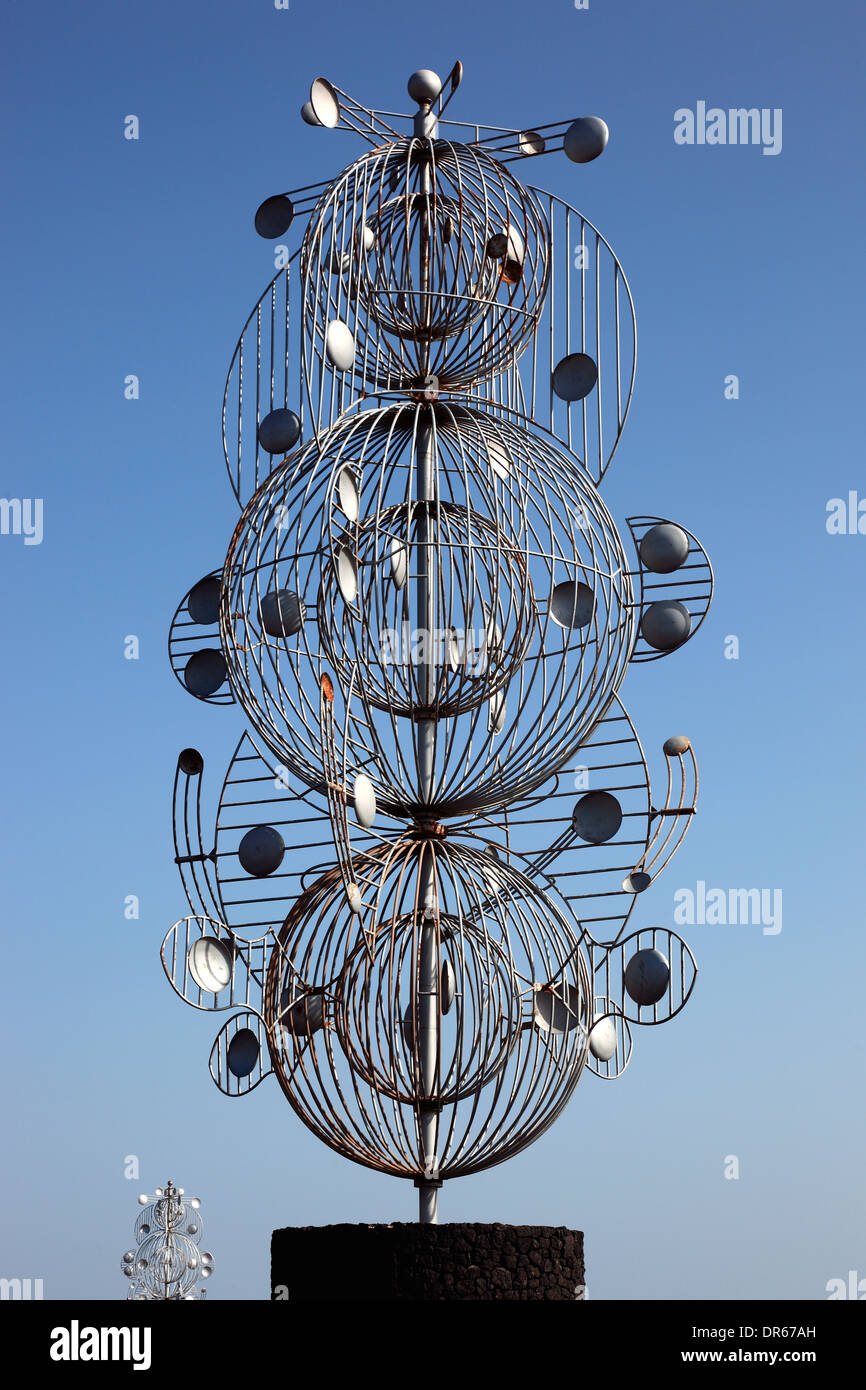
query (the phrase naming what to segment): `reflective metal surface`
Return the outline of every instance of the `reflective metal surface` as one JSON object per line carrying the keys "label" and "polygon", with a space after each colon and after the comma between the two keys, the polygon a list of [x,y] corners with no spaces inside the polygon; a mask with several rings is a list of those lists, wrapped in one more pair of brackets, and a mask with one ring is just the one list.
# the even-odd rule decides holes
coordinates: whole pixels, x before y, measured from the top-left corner
{"label": "reflective metal surface", "polygon": [[628,417],[635,367],[635,313],[621,266],[603,236],[572,206],[519,182],[508,167],[556,151],[581,165],[603,153],[608,127],[597,117],[514,130],[462,126],[443,115],[463,77],[459,62],[444,82],[424,68],[408,82],[417,113],[376,112],[320,77],[302,114],[309,124],[354,131],[369,147],[333,180],[265,200],[255,222],[264,236],[293,212],[294,249],[249,316],[234,352],[222,411],[226,463],[241,513],[221,566],[179,606],[168,644],[178,679],[203,701],[235,700],[248,724],[224,779],[212,835],[201,809],[203,758],[192,748],[180,754],[174,789],[175,856],[193,914],[172,926],[162,946],[162,964],[176,994],[199,1011],[230,1011],[211,1048],[210,1074],[226,1096],[245,1096],[273,1072],[293,1111],[328,1146],[356,1162],[416,1183],[421,1220],[436,1221],[441,1182],[503,1162],[539,1137],[562,1111],[584,1073],[615,1080],[630,1062],[633,1026],[661,1024],[685,1006],[697,973],[689,949],[673,931],[627,925],[683,838],[696,808],[697,766],[689,739],[675,734],[663,744],[665,787],[654,795],[647,758],[618,694],[631,664],[661,658],[696,633],[709,611],[713,572],[697,538],[667,517],[629,517],[634,566],[599,489]]}

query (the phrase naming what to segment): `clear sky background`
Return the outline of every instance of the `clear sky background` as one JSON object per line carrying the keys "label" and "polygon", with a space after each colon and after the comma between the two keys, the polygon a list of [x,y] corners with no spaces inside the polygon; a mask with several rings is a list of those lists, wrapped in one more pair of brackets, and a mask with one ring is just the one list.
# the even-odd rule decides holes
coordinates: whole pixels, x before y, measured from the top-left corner
{"label": "clear sky background", "polygon": [[[565,1225],[585,1230],[590,1298],[824,1298],[827,1280],[866,1270],[864,1210],[863,599],[866,535],[828,535],[827,500],[866,490],[863,456],[863,15],[853,0],[822,7],[799,0],[731,0],[724,5],[567,0],[293,1],[281,12],[269,0],[73,5],[46,0],[4,10],[3,496],[44,499],[43,544],[0,535],[3,606],[3,1207],[0,1276],[44,1278],[45,1297],[124,1297],[119,1261],[137,1213],[136,1194],[172,1179],[202,1197],[207,1243],[217,1257],[210,1298],[267,1298],[270,1230],[279,1225],[415,1219],[415,1189],[342,1161],[306,1133],[271,1080],[243,1101],[223,1098],[207,1075],[208,1052],[223,1015],[195,1014],[171,993],[158,959],[165,930],[188,910],[171,856],[170,793],[177,750],[192,743],[205,753],[212,793],[244,724],[237,708],[207,708],[183,693],[169,669],[164,642],[174,607],[194,580],[221,564],[238,514],[221,459],[220,412],[226,368],[248,312],[273,274],[273,249],[253,233],[252,213],[265,195],[334,175],[363,149],[354,135],[307,128],[297,114],[313,77],[324,74],[368,104],[405,110],[408,73],[464,60],[465,80],[448,114],[521,128],[581,114],[602,114],[612,131],[604,158],[581,168],[554,154],[520,173],[577,205],[613,244],[634,292],[640,332],[636,400],[603,496],[619,522],[632,512],[674,516],[700,535],[716,566],[717,599],[701,634],[677,657],[630,671],[622,694],[648,750],[674,731],[692,735],[702,771],[700,813],[678,858],[639,903],[633,925],[673,925],[674,892],[696,886],[782,889],[783,927],[773,936],[757,925],[684,927],[702,970],[689,1007],[669,1027],[639,1031],[633,1064],[614,1086],[586,1076],[566,1113],[541,1142],[509,1164],[444,1188],[441,1219]],[[674,111],[697,105],[783,109],[783,150],[675,145]],[[124,400],[126,374],[140,376],[140,400]],[[123,139],[126,115],[139,115],[140,140]],[[124,920],[126,895],[140,896],[140,920]],[[124,1156],[139,1156],[140,1179],[124,1179]],[[126,635],[140,638],[140,660],[124,660]],[[726,375],[739,376],[740,399],[724,399]],[[739,1179],[723,1176],[729,1155],[739,1158]]]}

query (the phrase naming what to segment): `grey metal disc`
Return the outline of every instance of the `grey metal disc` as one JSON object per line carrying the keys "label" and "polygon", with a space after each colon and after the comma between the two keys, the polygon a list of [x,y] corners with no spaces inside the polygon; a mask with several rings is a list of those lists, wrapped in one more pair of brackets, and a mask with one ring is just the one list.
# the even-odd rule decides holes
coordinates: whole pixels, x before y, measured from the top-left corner
{"label": "grey metal disc", "polygon": [[285,852],[285,843],[280,833],[272,826],[260,825],[250,828],[243,837],[238,848],[238,857],[242,866],[247,873],[256,877],[264,877],[274,872],[282,862]]}
{"label": "grey metal disc", "polygon": [[298,633],[303,625],[304,609],[295,591],[281,589],[268,592],[262,597],[259,607],[260,618],[263,630],[270,636],[281,638],[292,636]]}
{"label": "grey metal disc", "polygon": [[497,734],[501,732],[505,725],[507,709],[507,699],[505,690],[501,690],[492,696],[489,703],[488,727],[492,733]]}
{"label": "grey metal disc", "polygon": [[612,1058],[617,1049],[618,1041],[616,1024],[614,1019],[608,1015],[599,1017],[594,1022],[589,1034],[589,1049],[595,1059],[606,1062]]}
{"label": "grey metal disc", "polygon": [[357,482],[353,470],[347,466],[340,470],[337,482],[337,490],[340,506],[349,521],[353,522],[358,520],[360,503]]}
{"label": "grey metal disc", "polygon": [[342,547],[337,554],[337,577],[339,590],[345,602],[351,606],[357,596],[357,567],[355,558],[346,547]]}
{"label": "grey metal disc", "polygon": [[274,240],[287,231],[294,217],[294,207],[290,198],[283,194],[271,196],[262,202],[256,212],[254,221],[255,229],[263,239]]}
{"label": "grey metal disc", "polygon": [[178,757],[178,769],[187,776],[198,775],[203,771],[204,760],[200,752],[193,748],[188,748],[181,751]]}
{"label": "grey metal disc", "polygon": [[619,830],[622,823],[623,815],[622,808],[617,798],[605,791],[592,791],[587,793],[579,800],[574,809],[572,819],[573,828],[581,839],[593,844],[601,844],[613,838]]}
{"label": "grey metal disc", "polygon": [[595,608],[595,597],[591,589],[582,582],[569,580],[556,585],[552,591],[550,603],[550,616],[555,623],[565,629],[579,628],[588,625],[592,619]]}
{"label": "grey metal disc", "polygon": [[645,568],[655,573],[671,573],[682,566],[689,554],[689,541],[685,532],[673,523],[659,523],[648,530],[642,537],[639,547],[639,554],[641,562]]}
{"label": "grey metal disc", "polygon": [[233,1036],[228,1046],[227,1053],[227,1061],[229,1069],[237,1078],[243,1078],[251,1074],[258,1064],[260,1048],[257,1036],[252,1030],[245,1028],[237,1031]]}
{"label": "grey metal disc", "polygon": [[231,982],[233,967],[233,959],[231,951],[219,938],[207,936],[202,936],[195,940],[190,948],[187,962],[190,974],[197,985],[206,992],[217,994]]}
{"label": "grey metal disc", "polygon": [[624,974],[624,983],[627,992],[634,1002],[640,1005],[651,1005],[657,1003],[667,991],[670,980],[670,967],[667,959],[659,950],[647,948],[638,951],[628,962]]}
{"label": "grey metal disc", "polygon": [[309,125],[318,127],[322,124],[317,117],[310,101],[306,101],[302,106],[300,112],[302,119]]}
{"label": "grey metal disc", "polygon": [[294,1036],[310,1036],[324,1027],[324,1002],[322,993],[318,991],[312,992],[289,1004],[289,991],[287,987],[282,991],[280,1021],[283,1027]]}
{"label": "grey metal disc", "polygon": [[651,876],[643,871],[635,870],[624,879],[622,887],[625,892],[638,893],[645,891],[649,887],[652,880]]}
{"label": "grey metal disc", "polygon": [[581,995],[578,987],[569,985],[561,985],[555,990],[548,988],[542,988],[535,991],[533,1005],[533,1020],[537,1028],[541,1031],[553,1034],[562,1034],[572,1030],[580,1023],[581,1007]]}
{"label": "grey metal disc", "polygon": [[408,547],[397,537],[393,537],[390,546],[390,560],[393,582],[398,589],[405,585],[408,573],[408,566],[409,556]]}
{"label": "grey metal disc", "polygon": [[691,748],[690,740],[687,736],[681,735],[669,737],[663,744],[663,750],[666,755],[671,756],[681,756]]}
{"label": "grey metal disc", "polygon": [[453,1004],[456,992],[456,976],[453,965],[447,959],[442,965],[440,981],[440,1001],[442,1014],[447,1016]]}
{"label": "grey metal disc", "polygon": [[376,797],[372,782],[365,774],[360,773],[354,778],[353,791],[353,798],[356,818],[363,828],[370,828],[375,821],[377,809]]}
{"label": "grey metal disc", "polygon": [[526,155],[539,155],[543,153],[546,147],[546,141],[537,131],[527,131],[521,133],[518,139],[518,148],[520,153]]}
{"label": "grey metal disc", "polygon": [[489,238],[486,247],[486,255],[492,259],[501,259],[506,258],[510,261],[522,262],[525,257],[525,245],[522,237],[517,229],[512,224],[500,232],[493,235]]}
{"label": "grey metal disc", "polygon": [[213,625],[219,620],[220,579],[215,576],[206,576],[195,585],[188,596],[187,606],[190,617],[193,622],[202,625]]}
{"label": "grey metal disc", "polygon": [[569,403],[585,398],[595,387],[598,377],[598,369],[596,363],[588,354],[577,352],[568,355],[561,359],[554,369],[552,383],[555,394],[561,399]]}
{"label": "grey metal disc", "polygon": [[493,439],[486,441],[487,454],[491,469],[496,476],[505,482],[510,477],[512,469],[512,459],[506,448]]}
{"label": "grey metal disc", "polygon": [[340,117],[340,107],[337,95],[332,85],[325,78],[316,78],[312,84],[310,94],[310,106],[319,124],[327,128],[333,128],[338,125]]}
{"label": "grey metal disc", "polygon": [[660,600],[649,605],[642,614],[640,625],[641,633],[649,645],[658,651],[670,651],[683,644],[689,636],[691,625],[691,617],[687,608],[680,602],[673,600]]}
{"label": "grey metal disc", "polygon": [[225,659],[220,650],[205,648],[191,655],[184,669],[184,683],[189,692],[199,698],[206,698],[215,693],[226,680],[227,669]]}
{"label": "grey metal disc", "polygon": [[270,455],[285,454],[292,449],[300,437],[301,423],[297,413],[287,408],[281,408],[270,412],[260,422],[258,428],[258,438],[262,448]]}
{"label": "grey metal disc", "polygon": [[325,335],[325,351],[329,362],[337,371],[345,371],[352,367],[355,356],[355,345],[354,338],[347,324],[340,319],[333,319],[328,323]]}
{"label": "grey metal disc", "polygon": [[600,117],[583,117],[575,120],[565,133],[563,141],[563,148],[568,158],[574,162],[585,163],[597,158],[604,150],[609,138],[609,130],[607,124]]}

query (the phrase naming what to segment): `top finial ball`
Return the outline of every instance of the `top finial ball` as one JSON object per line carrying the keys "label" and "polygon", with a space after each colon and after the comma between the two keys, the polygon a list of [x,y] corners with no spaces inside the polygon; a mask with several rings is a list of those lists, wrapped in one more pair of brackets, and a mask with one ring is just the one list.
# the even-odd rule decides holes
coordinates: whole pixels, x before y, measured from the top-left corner
{"label": "top finial ball", "polygon": [[427,69],[421,69],[411,75],[407,84],[410,97],[420,104],[425,103],[431,103],[440,95],[442,87],[442,81],[434,71]]}

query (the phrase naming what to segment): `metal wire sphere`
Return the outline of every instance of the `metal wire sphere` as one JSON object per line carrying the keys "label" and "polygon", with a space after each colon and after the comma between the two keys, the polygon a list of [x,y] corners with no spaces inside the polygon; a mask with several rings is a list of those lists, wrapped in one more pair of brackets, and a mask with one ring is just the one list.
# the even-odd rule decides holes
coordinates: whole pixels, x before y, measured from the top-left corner
{"label": "metal wire sphere", "polygon": [[[371,777],[380,806],[400,816],[430,819],[498,809],[533,790],[573,757],[617,692],[636,638],[632,590],[617,529],[588,474],[548,436],[530,433],[511,420],[443,403],[433,406],[406,403],[352,415],[276,469],[248,504],[230,544],[223,572],[221,635],[232,690],[253,725],[275,756],[308,785],[322,789],[328,758],[318,720],[321,676],[337,677],[336,713],[347,777],[361,771]],[[434,790],[425,792],[418,776],[419,723],[437,721]],[[417,502],[417,452],[424,431],[438,459],[434,501]],[[407,630],[432,650],[433,688],[421,689]],[[431,577],[433,624],[419,621],[421,568]]]}
{"label": "metal wire sphere", "polygon": [[139,1247],[135,1258],[136,1276],[139,1282],[150,1294],[161,1295],[167,1286],[171,1287],[173,1294],[185,1293],[196,1284],[198,1277],[198,1248],[192,1240],[180,1234],[172,1234],[167,1237],[164,1232],[148,1236]]}
{"label": "metal wire sphere", "polygon": [[[503,1161],[533,1142],[557,1117],[576,1087],[585,1061],[592,996],[590,974],[576,926],[524,875],[486,853],[446,839],[404,838],[355,863],[371,908],[364,920],[367,937],[346,907],[345,887],[337,869],[327,872],[292,906],[269,964],[264,1001],[272,1063],[282,1089],[304,1123],[335,1150],[363,1165],[404,1177],[421,1177],[425,1170],[419,1127],[426,1097],[434,1096],[439,1115],[437,1151],[441,1178],[462,1176]],[[425,1076],[419,1039],[423,1002],[420,960],[424,930],[434,933],[437,996],[434,1074]],[[424,916],[421,884],[433,880],[434,909]]]}
{"label": "metal wire sphere", "polygon": [[335,320],[348,326],[356,343],[353,370],[369,387],[401,391],[422,386],[432,374],[443,389],[464,388],[503,369],[526,346],[532,336],[549,281],[549,231],[539,203],[502,165],[484,151],[462,144],[413,138],[373,149],[349,166],[327,190],[311,216],[300,256],[308,379],[312,374],[313,356],[325,354],[327,326]]}

